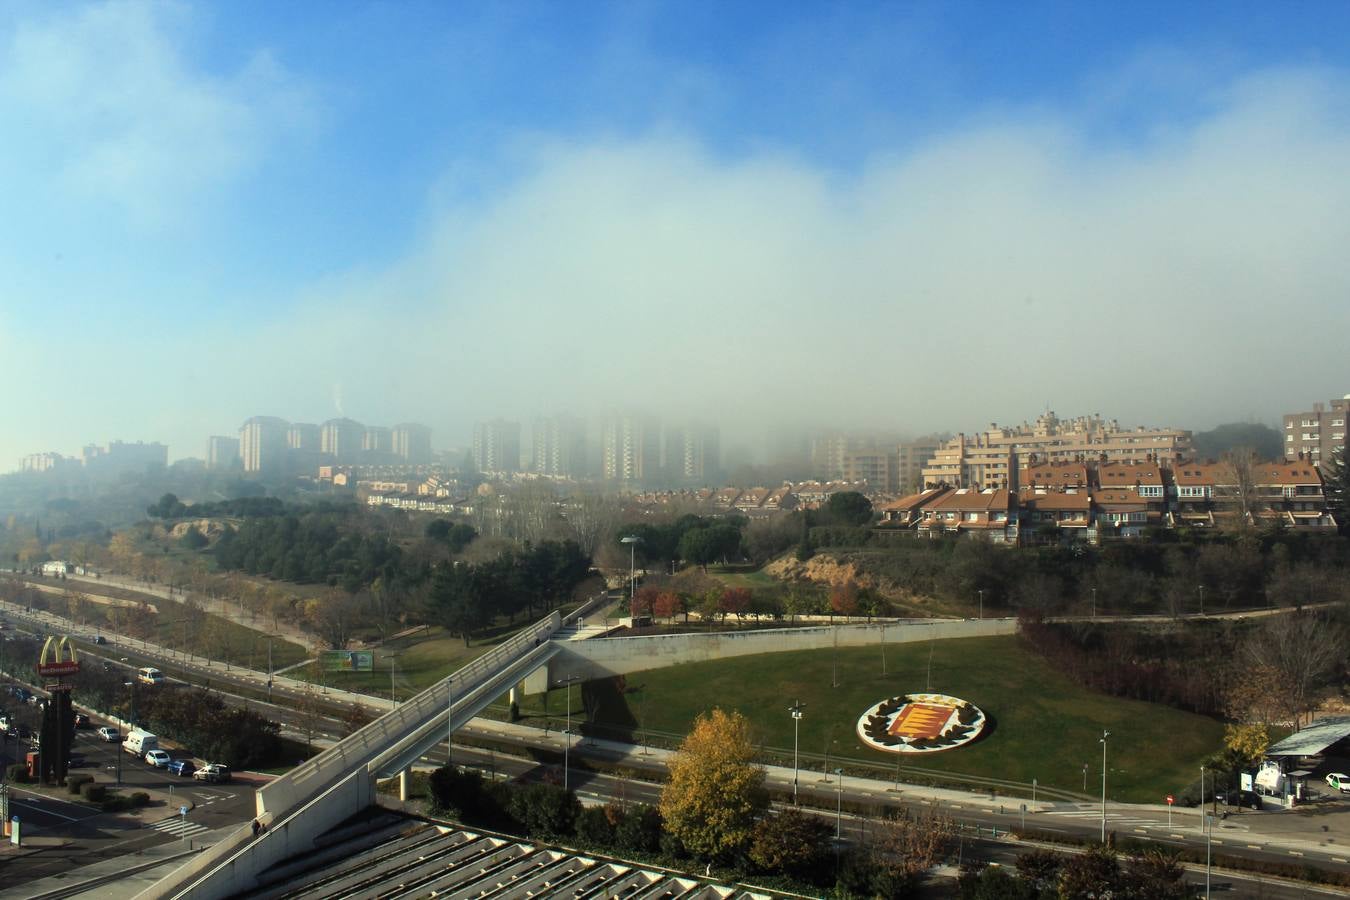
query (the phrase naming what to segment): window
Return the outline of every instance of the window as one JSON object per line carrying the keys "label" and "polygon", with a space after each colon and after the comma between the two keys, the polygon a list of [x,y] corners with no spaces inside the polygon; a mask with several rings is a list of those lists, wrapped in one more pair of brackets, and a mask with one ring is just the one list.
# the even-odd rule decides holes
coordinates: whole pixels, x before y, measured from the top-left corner
{"label": "window", "polygon": [[1286,441],[1291,443],[1294,439],[1294,435],[1290,434],[1286,436]]}
{"label": "window", "polygon": [[1334,419],[1330,422],[1332,426],[1343,426],[1345,423],[1343,418],[1338,419]]}
{"label": "window", "polygon": [[1332,432],[1332,440],[1344,440],[1344,432]]}

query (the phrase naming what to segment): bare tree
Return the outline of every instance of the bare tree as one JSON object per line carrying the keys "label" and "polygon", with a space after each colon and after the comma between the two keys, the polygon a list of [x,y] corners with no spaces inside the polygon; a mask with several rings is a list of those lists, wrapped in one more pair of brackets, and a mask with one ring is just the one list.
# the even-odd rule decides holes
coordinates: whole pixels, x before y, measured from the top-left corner
{"label": "bare tree", "polygon": [[1345,664],[1346,628],[1336,620],[1306,611],[1298,611],[1270,617],[1243,645],[1243,657],[1254,666],[1265,666],[1277,673],[1286,708],[1297,727],[1302,721],[1302,716],[1315,708],[1322,688],[1326,686],[1339,667]]}
{"label": "bare tree", "polygon": [[617,498],[592,489],[584,489],[572,495],[564,504],[564,515],[574,534],[576,542],[587,556],[594,556],[598,548],[609,540],[619,521],[621,508]]}

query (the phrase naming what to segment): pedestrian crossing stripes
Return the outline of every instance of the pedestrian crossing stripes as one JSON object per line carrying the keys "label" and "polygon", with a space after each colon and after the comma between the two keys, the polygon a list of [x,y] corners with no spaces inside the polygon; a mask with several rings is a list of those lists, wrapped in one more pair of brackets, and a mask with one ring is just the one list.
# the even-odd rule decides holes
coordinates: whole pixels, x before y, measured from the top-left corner
{"label": "pedestrian crossing stripes", "polygon": [[155,830],[180,837],[190,837],[194,835],[209,831],[207,827],[197,823],[176,818],[172,818],[146,826]]}
{"label": "pedestrian crossing stripes", "polygon": [[[1167,827],[1166,821],[1154,818],[1148,818],[1129,816],[1122,816],[1108,812],[1106,819],[1108,827],[1127,826]],[[1079,819],[1086,821],[1101,821],[1101,813],[1083,810],[1057,810],[1045,812],[1043,815]]]}

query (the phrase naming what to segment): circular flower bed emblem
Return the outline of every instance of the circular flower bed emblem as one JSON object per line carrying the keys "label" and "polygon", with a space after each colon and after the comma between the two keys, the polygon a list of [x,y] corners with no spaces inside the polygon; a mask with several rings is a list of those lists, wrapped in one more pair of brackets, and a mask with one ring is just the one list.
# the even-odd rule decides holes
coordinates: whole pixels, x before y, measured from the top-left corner
{"label": "circular flower bed emblem", "polygon": [[870,708],[858,721],[857,732],[865,743],[878,750],[903,753],[935,752],[961,746],[975,739],[985,727],[986,719],[981,710],[965,700],[943,694],[919,693],[890,698]]}

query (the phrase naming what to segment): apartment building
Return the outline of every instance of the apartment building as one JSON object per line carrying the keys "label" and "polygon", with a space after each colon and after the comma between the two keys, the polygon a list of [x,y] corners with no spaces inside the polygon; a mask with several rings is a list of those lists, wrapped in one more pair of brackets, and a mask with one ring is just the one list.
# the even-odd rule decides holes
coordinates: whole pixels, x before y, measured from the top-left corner
{"label": "apartment building", "polygon": [[209,436],[206,458],[206,468],[214,470],[224,470],[232,468],[240,462],[240,449],[241,443],[239,438],[224,436]]}
{"label": "apartment building", "polygon": [[432,458],[431,429],[427,426],[415,423],[401,423],[394,426],[391,431],[392,454],[406,464],[423,465],[430,463]]}
{"label": "apartment building", "polygon": [[531,472],[557,478],[580,478],[586,474],[586,448],[585,427],[583,421],[568,416],[536,417],[532,429]]}
{"label": "apartment building", "polygon": [[287,429],[286,438],[286,445],[289,450],[318,454],[322,450],[321,431],[320,425],[305,423],[291,423]]}
{"label": "apartment building", "polygon": [[349,418],[339,418],[326,421],[320,426],[320,449],[323,454],[340,463],[356,462],[361,458],[366,429],[364,425]]}
{"label": "apartment building", "polygon": [[602,428],[602,474],[605,479],[632,483],[659,480],[661,473],[661,435],[659,422],[653,418],[637,415],[616,415],[605,419]]}
{"label": "apartment building", "polygon": [[289,423],[282,419],[270,416],[254,416],[245,421],[239,430],[239,457],[245,472],[255,473],[276,471],[284,465],[286,452]]}
{"label": "apartment building", "polygon": [[956,488],[923,507],[917,525],[918,534],[935,537],[940,534],[979,534],[996,543],[1017,543],[1019,534],[1019,513],[1016,495],[1005,488]]}
{"label": "apartment building", "polygon": [[937,450],[922,471],[924,485],[948,484],[959,487],[1006,487],[1017,490],[1017,471],[1029,463],[1033,454],[1041,462],[1088,461],[1154,461],[1164,463],[1187,457],[1191,451],[1190,431],[1162,428],[1123,428],[1114,420],[1108,421],[1097,415],[1061,420],[1052,412],[1047,412],[1030,423],[1007,428],[994,423],[985,431],[973,436],[960,434]]}
{"label": "apartment building", "polygon": [[478,472],[509,474],[520,470],[520,424],[502,419],[495,419],[490,421],[476,423],[474,427],[472,454]]}
{"label": "apartment building", "polygon": [[1311,411],[1287,414],[1283,417],[1284,455],[1287,460],[1306,459],[1317,465],[1330,458],[1336,449],[1345,445],[1346,423],[1350,416],[1350,393],[1338,400],[1334,399],[1325,404],[1315,402]]}

